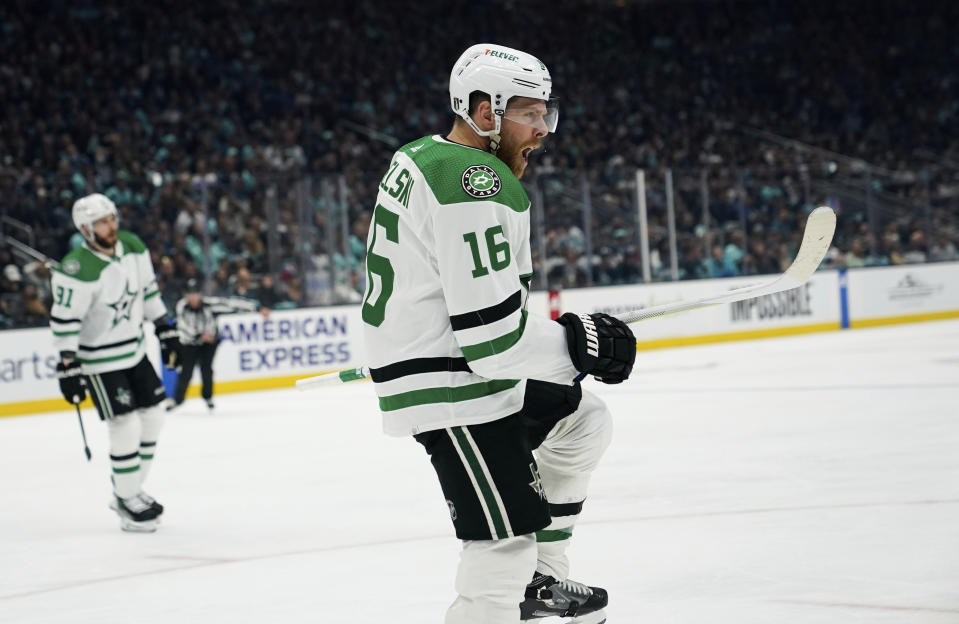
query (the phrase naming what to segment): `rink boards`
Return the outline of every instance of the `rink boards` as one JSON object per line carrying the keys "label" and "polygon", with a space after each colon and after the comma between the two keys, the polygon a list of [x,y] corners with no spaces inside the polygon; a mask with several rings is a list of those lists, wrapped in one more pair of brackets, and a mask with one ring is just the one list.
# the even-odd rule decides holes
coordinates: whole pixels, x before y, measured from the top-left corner
{"label": "rink boards", "polygon": [[[952,318],[959,318],[959,262],[818,272],[805,285],[787,292],[633,324],[639,350]],[[255,313],[220,317],[221,341],[214,363],[216,394],[292,386],[296,379],[329,371],[358,366],[364,364],[360,307],[355,305],[273,312],[267,320]],[[56,357],[49,328],[0,331],[0,417],[66,409],[55,380]],[[769,277],[753,277],[565,290],[553,303],[554,309],[616,313],[711,295],[719,291],[762,282]],[[551,302],[544,291],[530,294],[529,311],[548,316]],[[148,353],[157,354],[159,349],[152,331],[147,331]]]}

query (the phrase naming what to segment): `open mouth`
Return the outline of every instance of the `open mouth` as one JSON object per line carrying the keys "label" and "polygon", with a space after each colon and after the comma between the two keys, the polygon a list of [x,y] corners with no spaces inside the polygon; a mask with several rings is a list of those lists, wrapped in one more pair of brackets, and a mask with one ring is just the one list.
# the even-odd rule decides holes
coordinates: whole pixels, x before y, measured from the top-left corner
{"label": "open mouth", "polygon": [[528,159],[530,155],[536,148],[532,146],[523,149],[521,153],[522,158],[524,163],[528,163]]}

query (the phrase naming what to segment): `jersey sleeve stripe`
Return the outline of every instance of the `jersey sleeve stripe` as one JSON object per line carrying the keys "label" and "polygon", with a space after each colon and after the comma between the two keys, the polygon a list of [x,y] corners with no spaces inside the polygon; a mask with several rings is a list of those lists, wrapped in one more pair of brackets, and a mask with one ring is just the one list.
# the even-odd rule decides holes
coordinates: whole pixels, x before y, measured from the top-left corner
{"label": "jersey sleeve stripe", "polygon": [[518,342],[522,336],[524,332],[527,319],[527,311],[522,309],[519,327],[512,331],[490,341],[461,347],[464,356],[467,362],[473,361],[501,353],[506,351]]}
{"label": "jersey sleeve stripe", "polygon": [[144,300],[149,299],[159,294],[159,290],[154,290],[150,292],[146,294],[145,293]]}
{"label": "jersey sleeve stripe", "polygon": [[80,330],[59,332],[54,330],[53,332],[52,332],[54,336],[59,337],[68,336],[79,335],[79,331]]}
{"label": "jersey sleeve stripe", "polygon": [[435,357],[417,358],[402,361],[376,368],[370,368],[370,376],[373,381],[381,383],[391,381],[405,376],[425,373],[444,372],[472,372],[467,363],[465,358]]}
{"label": "jersey sleeve stripe", "polygon": [[379,404],[381,411],[387,412],[420,405],[444,403],[457,403],[487,396],[511,389],[517,385],[520,380],[491,380],[468,385],[456,387],[443,387],[427,388],[379,397]]}
{"label": "jersey sleeve stripe", "polygon": [[508,316],[520,308],[522,304],[521,290],[517,290],[506,299],[498,304],[478,310],[450,316],[451,327],[455,331],[477,327],[495,322]]}

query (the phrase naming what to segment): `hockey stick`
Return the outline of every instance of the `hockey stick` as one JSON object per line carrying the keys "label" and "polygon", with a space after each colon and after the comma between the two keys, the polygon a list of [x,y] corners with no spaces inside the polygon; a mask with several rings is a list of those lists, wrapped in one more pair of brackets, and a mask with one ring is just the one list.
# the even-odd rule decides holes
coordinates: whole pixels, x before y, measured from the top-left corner
{"label": "hockey stick", "polygon": [[88,445],[84,427],[81,415],[79,404],[75,404],[77,414],[83,442],[84,447],[84,451],[88,462],[91,461],[91,452]]}
{"label": "hockey stick", "polygon": [[770,281],[733,289],[724,293],[690,301],[667,304],[636,310],[615,316],[627,324],[661,316],[743,300],[793,289],[803,284],[814,274],[828,251],[836,226],[836,215],[830,207],[821,206],[812,211],[808,217],[800,247],[793,262],[784,273]]}
{"label": "hockey stick", "polygon": [[[769,281],[733,289],[718,295],[714,295],[690,301],[671,303],[632,311],[616,315],[618,319],[626,323],[633,323],[672,314],[750,299],[793,289],[805,283],[816,271],[826,254],[832,241],[836,225],[836,216],[831,208],[823,206],[815,209],[809,214],[799,249],[793,262],[784,273]],[[332,385],[368,379],[370,374],[367,366],[296,380],[296,387],[301,390],[324,385]]]}
{"label": "hockey stick", "polygon": [[329,385],[337,385],[341,383],[345,383],[364,380],[369,378],[370,374],[368,367],[363,366],[357,368],[331,372],[312,377],[296,380],[295,385],[298,390],[303,390],[318,386]]}

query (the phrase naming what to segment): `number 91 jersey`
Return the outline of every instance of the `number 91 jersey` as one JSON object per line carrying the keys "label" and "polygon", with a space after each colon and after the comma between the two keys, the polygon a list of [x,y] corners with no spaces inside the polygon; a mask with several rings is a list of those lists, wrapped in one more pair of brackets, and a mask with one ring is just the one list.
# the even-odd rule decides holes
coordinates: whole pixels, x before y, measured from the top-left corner
{"label": "number 91 jersey", "polygon": [[85,243],[65,256],[51,278],[54,297],[50,319],[56,351],[74,351],[84,374],[89,375],[131,368],[141,360],[145,352],[143,320],[158,318],[167,312],[161,298],[148,250],[142,240],[130,232],[120,229],[114,256],[109,256],[93,249]]}
{"label": "number 91 jersey", "polygon": [[367,289],[362,308],[367,360],[377,392],[385,433],[401,436],[435,429],[493,421],[518,411],[522,407],[526,378],[570,385],[577,373],[568,356],[564,328],[551,320],[527,313],[528,289],[532,274],[529,239],[529,198],[509,167],[493,155],[434,135],[412,142],[396,152],[380,187],[367,239]]}

